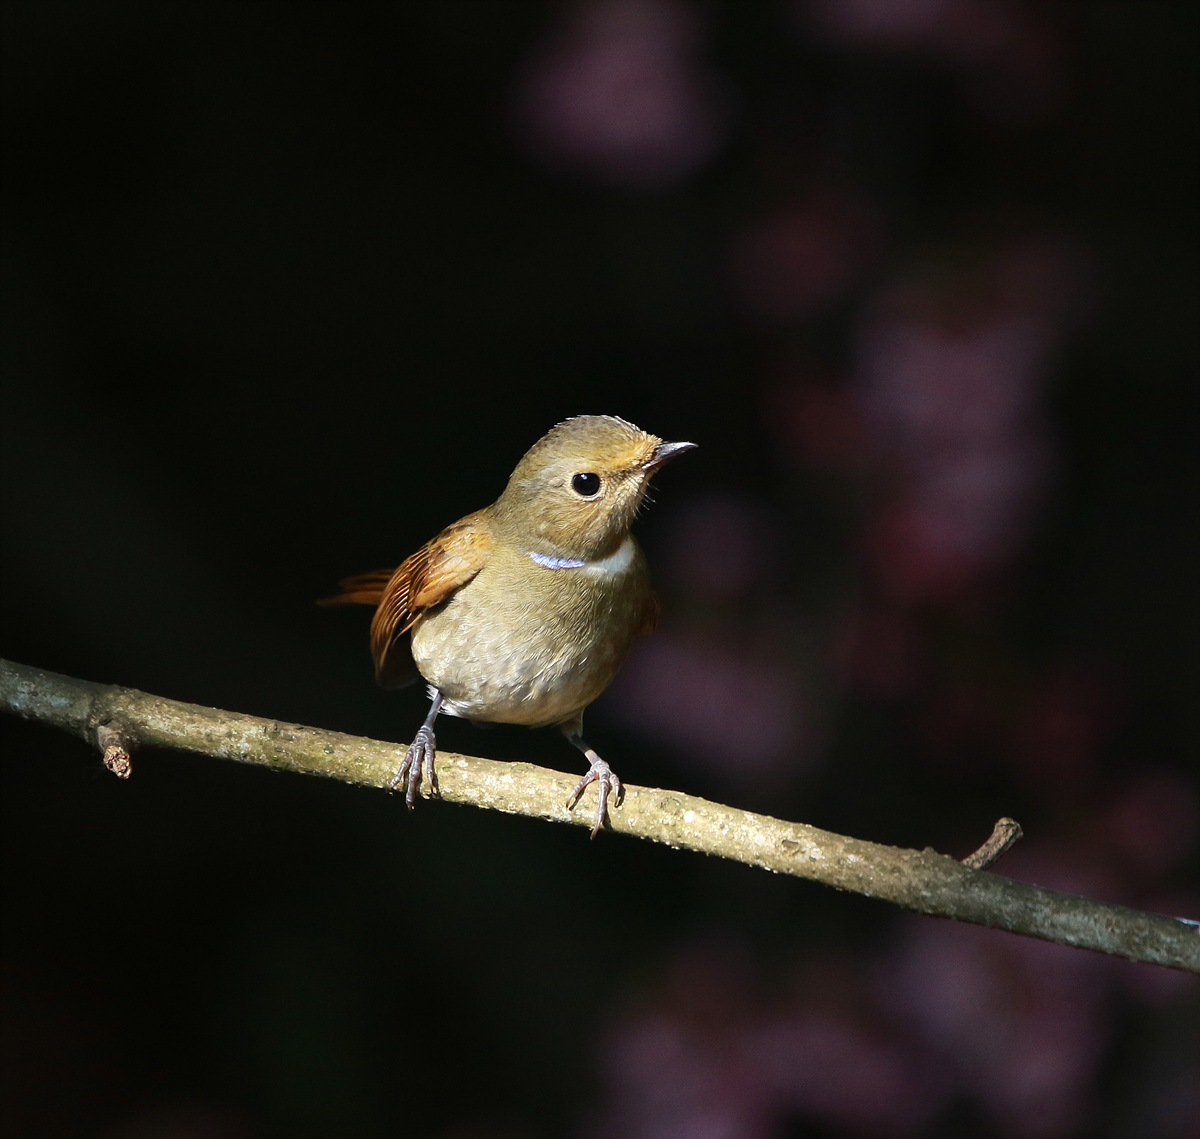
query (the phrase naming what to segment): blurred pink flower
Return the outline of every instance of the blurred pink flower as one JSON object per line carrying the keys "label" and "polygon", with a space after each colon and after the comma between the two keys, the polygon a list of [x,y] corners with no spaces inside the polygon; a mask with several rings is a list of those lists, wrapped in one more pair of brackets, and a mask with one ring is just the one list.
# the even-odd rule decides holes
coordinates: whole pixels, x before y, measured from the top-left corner
{"label": "blurred pink flower", "polygon": [[949,598],[1011,562],[1023,547],[1051,468],[1051,449],[1041,394],[1051,374],[1052,358],[1083,289],[1078,254],[1070,244],[1052,236],[1014,240],[981,261],[970,273],[928,272],[885,290],[869,307],[859,326],[853,388],[866,433],[889,493],[865,529],[864,548],[886,593],[905,604]]}
{"label": "blurred pink flower", "polygon": [[663,583],[674,599],[655,636],[637,644],[614,685],[608,707],[632,730],[665,744],[690,765],[702,767],[734,787],[775,788],[795,777],[811,758],[805,743],[810,713],[794,656],[795,644],[767,588],[779,572],[778,537],[767,510],[757,501],[729,494],[698,497],[677,511],[668,527],[662,556]]}
{"label": "blurred pink flower", "polygon": [[849,1009],[777,1017],[757,1029],[752,1044],[761,1072],[789,1113],[830,1122],[864,1136],[903,1136],[924,1134],[943,1104],[941,1094],[927,1080],[898,1038],[886,1035],[864,1023]]}
{"label": "blurred pink flower", "polygon": [[597,1139],[771,1139],[778,1135],[770,1093],[744,1043],[746,1031],[757,1013],[753,987],[757,971],[755,960],[737,943],[711,938],[680,946],[663,979],[644,1002],[616,1017],[600,1041],[600,1070],[609,1092],[595,1122],[585,1133]]}
{"label": "blurred pink flower", "polygon": [[721,603],[743,605],[761,596],[766,586],[779,572],[778,534],[768,509],[756,500],[729,492],[692,497],[677,507],[669,521],[663,565],[672,585],[693,600],[708,604]]}
{"label": "blurred pink flower", "polygon": [[1047,23],[1034,6],[1003,0],[808,0],[795,6],[803,27],[836,45],[863,50],[908,54],[958,73],[970,101],[989,119],[1002,123],[1027,121],[1055,106],[1063,83],[1059,46]]}
{"label": "blurred pink flower", "polygon": [[637,190],[666,190],[679,184],[713,157],[724,140],[728,110],[720,82],[697,59],[700,16],[686,0],[582,0],[565,9],[543,43],[528,57],[518,78],[513,110],[514,126],[523,144],[547,164]]}
{"label": "blurred pink flower", "polygon": [[1026,787],[1044,796],[1073,800],[1095,780],[1104,749],[1120,722],[1124,701],[1123,688],[1105,661],[1080,658],[1057,661],[1039,680],[1018,732],[1013,757],[1017,773]]}
{"label": "blurred pink flower", "polygon": [[920,629],[911,610],[889,604],[885,605],[866,601],[844,614],[831,644],[832,666],[844,684],[859,694],[878,701],[891,701],[911,693],[922,680]]}
{"label": "blurred pink flower", "polygon": [[874,260],[880,243],[881,224],[874,210],[860,195],[848,189],[829,187],[749,225],[733,237],[730,253],[730,277],[735,297],[744,313],[753,320],[770,325],[788,326],[804,322],[847,296]]}
{"label": "blurred pink flower", "polygon": [[[1086,1133],[1093,1088],[1113,1027],[1108,1015],[1105,977],[1111,973],[1112,963],[1098,956],[1028,938],[1009,936],[980,927],[905,919],[902,938],[878,971],[877,990],[884,1005],[953,1079],[960,1092],[984,1107],[998,1133],[1031,1139],[1064,1139]],[[1094,883],[1064,876],[1034,862],[1030,867],[1040,883],[1103,896]]]}
{"label": "blurred pink flower", "polygon": [[803,369],[789,368],[770,394],[766,412],[767,428],[775,431],[781,452],[780,461],[786,466],[802,465],[818,471],[851,474],[862,472],[867,466],[868,446],[856,403],[847,386],[840,380]]}
{"label": "blurred pink flower", "polygon": [[1101,820],[1104,836],[1118,852],[1144,872],[1160,876],[1174,869],[1195,852],[1200,834],[1200,797],[1195,778],[1170,768],[1151,768],[1131,773],[1120,783],[1114,794],[1112,804]]}
{"label": "blurred pink flower", "polygon": [[601,1067],[610,1093],[590,1136],[629,1139],[783,1139],[795,1118],[825,1121],[857,1135],[886,1137],[920,1135],[943,1105],[941,1095],[906,1053],[898,1038],[865,1022],[859,1008],[865,993],[858,970],[842,970],[842,978],[831,978],[819,963],[803,969],[792,1007],[768,1007],[755,990],[757,963],[737,946],[711,942],[683,946],[666,979],[641,1006],[616,1018],[601,1040]]}
{"label": "blurred pink flower", "polygon": [[793,669],[786,659],[712,642],[707,643],[670,630],[662,630],[653,638],[636,646],[613,689],[613,708],[621,722],[651,740],[660,741],[686,759],[687,765],[702,768],[733,787],[778,787],[803,771],[815,758],[807,748],[802,747],[807,709]]}

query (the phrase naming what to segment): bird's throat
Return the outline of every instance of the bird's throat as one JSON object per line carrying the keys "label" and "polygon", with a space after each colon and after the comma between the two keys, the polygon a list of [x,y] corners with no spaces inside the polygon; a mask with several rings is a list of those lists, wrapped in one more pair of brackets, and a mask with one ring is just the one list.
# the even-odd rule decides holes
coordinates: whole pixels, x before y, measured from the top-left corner
{"label": "bird's throat", "polygon": [[559,557],[534,551],[528,552],[529,558],[537,564],[551,570],[581,570],[591,575],[607,578],[620,575],[627,571],[633,563],[635,551],[634,538],[627,536],[621,545],[610,555],[590,561]]}

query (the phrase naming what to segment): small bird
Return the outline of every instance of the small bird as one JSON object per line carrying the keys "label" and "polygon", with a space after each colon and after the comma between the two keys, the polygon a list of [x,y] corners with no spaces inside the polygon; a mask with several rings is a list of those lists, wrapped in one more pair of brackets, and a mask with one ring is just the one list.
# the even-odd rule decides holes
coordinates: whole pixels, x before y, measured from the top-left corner
{"label": "small bird", "polygon": [[654,470],[696,444],[664,441],[615,416],[582,415],[557,424],[522,457],[497,501],[446,528],[396,568],[344,579],[341,594],[322,603],[375,603],[369,638],[378,682],[386,688],[400,688],[423,676],[433,703],[388,788],[405,785],[407,806],[413,808],[423,773],[436,794],[434,723],[440,712],[474,721],[557,727],[588,760],[589,769],[566,802],[572,810],[590,783],[599,784],[593,839],[606,821],[609,799],[619,806],[624,792],[616,773],[582,738],[582,712],[612,681],[635,637],[652,632],[659,612],[644,558],[630,528]]}

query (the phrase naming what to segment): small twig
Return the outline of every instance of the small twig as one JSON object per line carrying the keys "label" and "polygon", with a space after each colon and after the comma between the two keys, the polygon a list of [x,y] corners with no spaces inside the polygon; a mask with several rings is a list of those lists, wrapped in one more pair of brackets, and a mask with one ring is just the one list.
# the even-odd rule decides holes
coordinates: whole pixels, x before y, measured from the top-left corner
{"label": "small twig", "polygon": [[[894,848],[760,815],[672,791],[627,785],[624,805],[610,814],[611,829],[678,848],[685,848],[877,898],[917,912],[969,922],[1068,945],[1200,973],[1200,937],[1195,926],[1178,919],[1051,890],[980,871],[937,852]],[[0,709],[70,731],[91,743],[97,742],[100,725],[120,725],[117,747],[172,748],[293,772],[316,774],[374,788],[388,785],[404,755],[403,746],[173,701],[129,689],[87,682],[0,660]],[[441,797],[449,801],[586,827],[591,817],[566,811],[564,803],[576,778],[528,764],[444,753],[439,754]]]}
{"label": "small twig", "polygon": [[992,865],[1024,835],[1022,829],[1015,819],[1004,817],[997,821],[989,838],[974,852],[961,860],[963,865],[978,870],[983,870]]}
{"label": "small twig", "polygon": [[96,743],[103,752],[102,760],[105,767],[120,779],[128,779],[131,774],[133,747],[122,730],[115,723],[110,722],[96,725]]}

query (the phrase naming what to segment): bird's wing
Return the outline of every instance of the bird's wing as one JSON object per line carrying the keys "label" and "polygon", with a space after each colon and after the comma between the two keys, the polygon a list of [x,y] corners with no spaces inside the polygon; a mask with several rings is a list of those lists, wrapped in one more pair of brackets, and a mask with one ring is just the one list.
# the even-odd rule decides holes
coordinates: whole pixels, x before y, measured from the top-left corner
{"label": "bird's wing", "polygon": [[371,623],[370,640],[378,680],[385,687],[394,687],[408,679],[410,664],[407,651],[398,653],[397,643],[427,609],[443,601],[477,574],[486,562],[491,548],[490,534],[483,512],[476,512],[451,525],[405,560],[392,574],[385,587]]}

